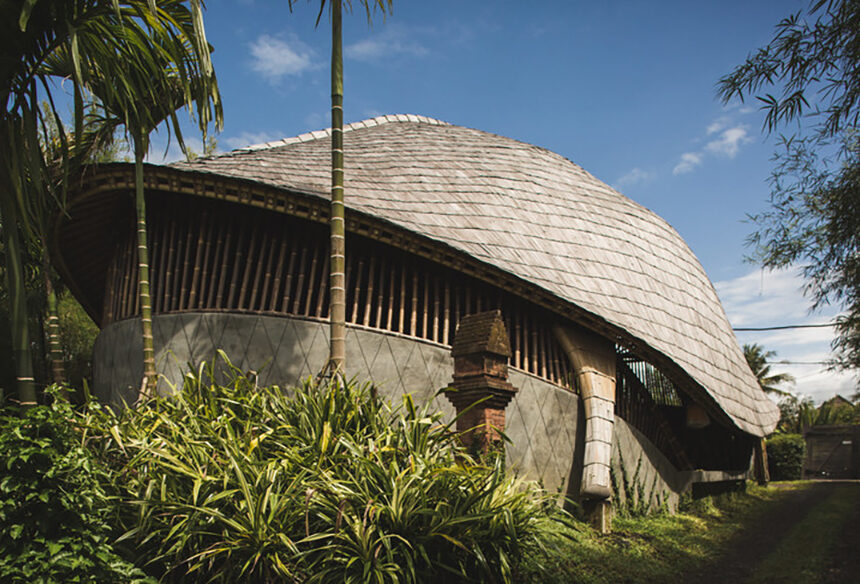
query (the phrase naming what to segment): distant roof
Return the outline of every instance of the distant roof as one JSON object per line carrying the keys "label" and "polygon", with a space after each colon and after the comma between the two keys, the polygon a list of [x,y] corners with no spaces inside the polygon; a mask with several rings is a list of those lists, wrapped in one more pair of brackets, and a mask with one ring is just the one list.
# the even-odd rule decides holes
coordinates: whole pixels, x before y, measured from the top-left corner
{"label": "distant roof", "polygon": [[[537,286],[603,320],[675,364],[708,394],[740,429],[759,436],[770,432],[778,421],[779,411],[760,389],[745,360],[712,285],[697,259],[676,231],[660,217],[612,189],[563,156],[516,140],[415,115],[387,115],[345,126],[346,208],[375,216],[459,250]],[[323,130],[188,162],[174,163],[173,168],[244,179],[328,199],[330,187],[330,130]]]}

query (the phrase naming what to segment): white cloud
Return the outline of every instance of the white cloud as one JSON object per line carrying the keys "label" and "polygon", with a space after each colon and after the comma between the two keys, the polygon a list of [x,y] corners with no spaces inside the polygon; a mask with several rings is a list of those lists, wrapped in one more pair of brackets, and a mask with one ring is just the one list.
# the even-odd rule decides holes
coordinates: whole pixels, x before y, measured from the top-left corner
{"label": "white cloud", "polygon": [[245,147],[275,141],[284,137],[280,132],[252,132],[244,131],[238,135],[224,138],[221,140],[231,149],[236,149]]}
{"label": "white cloud", "polygon": [[706,134],[711,135],[718,132],[722,130],[727,126],[729,122],[729,118],[725,117],[721,117],[709,124],[706,129]]}
{"label": "white cloud", "polygon": [[729,280],[715,282],[715,287],[731,323],[735,326],[766,326],[786,324],[795,324],[808,319],[809,300],[802,295],[803,279],[797,270],[784,270],[766,271],[755,269],[743,276]]}
{"label": "white cloud", "polygon": [[724,130],[723,129],[718,138],[706,144],[705,149],[709,153],[726,156],[733,159],[738,153],[742,144],[752,141],[748,134],[747,126],[739,125]]}
{"label": "white cloud", "polygon": [[250,46],[251,53],[253,58],[251,65],[252,69],[274,83],[287,75],[296,75],[315,67],[313,51],[292,34],[288,42],[272,36],[264,34],[258,37]]}
{"label": "white cloud", "polygon": [[679,162],[673,169],[673,175],[678,175],[690,172],[702,163],[702,153],[688,152],[682,154]]}
{"label": "white cloud", "polygon": [[613,186],[619,189],[635,185],[649,182],[656,178],[656,172],[649,170],[645,170],[638,167],[635,167],[617,179]]}
{"label": "white cloud", "polygon": [[[742,145],[752,141],[747,126],[742,124],[734,124],[733,117],[737,118],[737,114],[720,116],[706,126],[705,135],[711,138],[700,151],[686,152],[681,155],[680,160],[673,169],[673,175],[679,175],[688,173],[701,166],[708,156],[721,156],[733,158],[739,153]],[[693,142],[699,142],[703,138],[698,138]]]}
{"label": "white cloud", "polygon": [[414,39],[415,35],[402,27],[391,26],[383,29],[379,33],[345,47],[345,56],[352,59],[368,62],[374,62],[397,57],[407,56],[420,57],[429,53],[428,49]]}
{"label": "white cloud", "polygon": [[[732,326],[745,328],[805,324],[822,324],[831,322],[836,313],[835,309],[825,313],[809,314],[810,301],[802,295],[803,278],[797,269],[766,272],[756,269],[740,277],[714,283]],[[856,389],[856,380],[851,374],[829,371],[824,363],[831,358],[830,347],[834,332],[830,327],[776,330],[772,331],[736,331],[739,344],[759,343],[767,350],[777,351],[772,367],[773,373],[789,373],[797,379],[796,385],[784,387],[795,393],[811,397],[818,403],[838,393],[850,395]]]}

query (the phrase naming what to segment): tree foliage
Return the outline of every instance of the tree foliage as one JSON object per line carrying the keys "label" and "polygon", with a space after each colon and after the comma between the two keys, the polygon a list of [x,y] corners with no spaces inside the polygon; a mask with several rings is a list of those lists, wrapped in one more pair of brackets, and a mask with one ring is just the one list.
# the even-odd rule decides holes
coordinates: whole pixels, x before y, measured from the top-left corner
{"label": "tree foliage", "polygon": [[772,393],[784,395],[788,393],[776,386],[781,384],[790,383],[794,383],[794,377],[787,373],[775,374],[771,374],[769,360],[776,355],[776,351],[766,351],[761,344],[743,344],[743,352],[749,366],[756,378],[762,390],[768,393]]}
{"label": "tree foliage", "polygon": [[111,521],[115,503],[110,498],[105,488],[108,481],[107,471],[85,446],[73,423],[77,418],[67,402],[58,399],[52,406],[39,406],[23,412],[8,408],[0,411],[0,572],[5,583],[28,583],[153,582],[130,562],[122,558],[114,547]]}
{"label": "tree foliage", "polygon": [[719,81],[718,92],[722,100],[756,98],[765,113],[764,128],[767,133],[788,130],[779,137],[771,180],[771,208],[750,218],[758,225],[748,242],[754,249],[752,258],[770,269],[800,264],[806,281],[805,291],[813,302],[812,309],[835,303],[846,311],[837,321],[836,366],[860,370],[860,145],[856,127],[860,114],[860,3],[850,0],[814,0],[807,9],[781,20],[770,43],[751,54],[744,63]]}
{"label": "tree foliage", "polygon": [[[37,402],[24,296],[20,235],[45,243],[44,210],[64,200],[68,179],[83,159],[87,95],[93,95],[102,107],[109,136],[116,125],[123,125],[134,141],[137,159],[147,150],[149,133],[168,118],[179,143],[184,147],[175,111],[183,107],[191,108],[204,131],[209,122],[222,120],[220,100],[203,27],[202,0],[14,0],[0,3],[0,145],[4,155],[0,161],[0,214],[7,229],[3,230],[10,298],[10,318],[19,397],[29,403]],[[54,96],[58,79],[68,83],[73,97],[73,133],[64,129]],[[59,177],[60,192],[50,189]],[[58,159],[59,173],[49,168]],[[57,140],[50,137],[51,130],[58,132]],[[49,107],[41,108],[42,99]],[[142,289],[146,278],[140,278]]]}

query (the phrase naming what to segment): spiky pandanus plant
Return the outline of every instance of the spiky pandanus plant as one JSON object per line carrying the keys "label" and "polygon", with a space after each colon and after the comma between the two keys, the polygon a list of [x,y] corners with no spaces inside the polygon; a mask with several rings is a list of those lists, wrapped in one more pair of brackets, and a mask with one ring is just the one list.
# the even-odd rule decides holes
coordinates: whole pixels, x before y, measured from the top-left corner
{"label": "spiky pandanus plant", "polygon": [[[331,76],[331,153],[332,167],[330,227],[330,353],[327,368],[332,375],[343,376],[346,364],[345,338],[346,334],[345,244],[344,189],[343,102],[344,98],[343,77],[342,11],[344,3],[349,11],[352,7],[352,0],[320,0],[320,8],[315,25],[320,22],[327,6],[330,12],[332,31]],[[393,0],[359,0],[365,9],[367,20],[371,24],[374,11],[378,9],[384,15],[391,12]],[[289,0],[290,10],[298,0]]]}
{"label": "spiky pandanus plant", "polygon": [[[47,120],[52,119],[62,128],[52,93],[56,86],[50,81],[58,76],[67,78],[73,87],[75,135],[80,135],[83,128],[85,92],[96,86],[112,86],[109,96],[148,96],[151,67],[155,62],[178,75],[184,84],[186,104],[215,101],[216,116],[220,119],[217,92],[202,21],[200,0],[189,0],[190,6],[179,0],[11,0],[0,4],[0,73],[0,148],[4,153],[0,166],[0,222],[3,226],[16,370],[18,398],[25,403],[36,403],[37,395],[34,378],[21,264],[21,245],[18,229],[32,230],[28,209],[28,198],[45,194],[40,186],[46,171],[38,134],[45,129]],[[121,109],[124,124],[146,118],[142,100],[139,108]],[[60,134],[60,154],[66,168],[71,158],[70,141]],[[50,66],[50,61],[63,53],[68,66],[64,72]],[[208,108],[197,109],[200,123],[209,123]],[[201,81],[192,83],[189,74],[202,70]],[[39,102],[44,99],[49,105],[47,113],[41,110]]]}

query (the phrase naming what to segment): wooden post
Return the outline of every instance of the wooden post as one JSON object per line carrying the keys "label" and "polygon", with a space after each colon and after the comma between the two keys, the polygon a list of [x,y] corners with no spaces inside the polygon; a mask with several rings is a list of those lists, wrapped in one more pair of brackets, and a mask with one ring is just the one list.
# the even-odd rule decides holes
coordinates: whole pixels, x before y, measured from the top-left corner
{"label": "wooden post", "polygon": [[765,439],[761,438],[754,446],[754,476],[759,485],[766,485],[769,481],[769,473],[766,446]]}
{"label": "wooden post", "polygon": [[553,332],[572,363],[581,392],[585,415],[585,450],[580,494],[584,508],[592,525],[603,534],[611,530],[611,507],[610,498],[612,493],[610,475],[611,455],[614,427],[614,414],[616,375],[616,359],[614,347],[611,341],[584,329],[555,326]]}
{"label": "wooden post", "polygon": [[505,408],[518,390],[507,381],[508,369],[507,361],[511,354],[509,341],[500,310],[495,310],[464,317],[458,324],[452,348],[454,360],[454,374],[451,386],[445,394],[455,407],[458,415],[457,426],[462,441],[468,448],[485,453],[498,448],[501,443],[501,433],[505,425]]}

